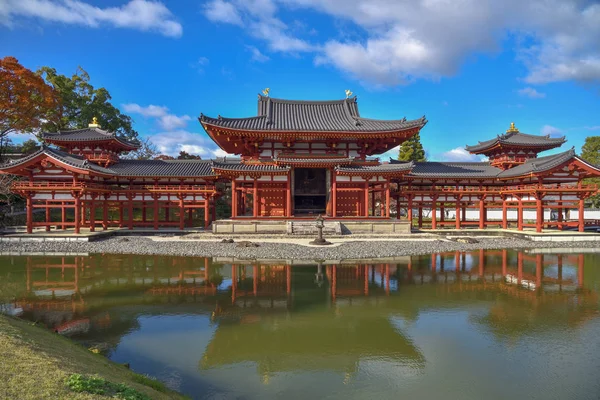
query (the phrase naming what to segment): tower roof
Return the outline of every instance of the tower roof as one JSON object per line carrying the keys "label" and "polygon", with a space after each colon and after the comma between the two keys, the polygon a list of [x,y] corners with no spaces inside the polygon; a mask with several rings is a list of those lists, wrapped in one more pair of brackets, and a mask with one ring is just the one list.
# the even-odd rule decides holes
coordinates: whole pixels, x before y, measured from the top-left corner
{"label": "tower roof", "polygon": [[55,144],[60,146],[77,142],[111,143],[115,145],[123,151],[129,151],[139,148],[139,143],[131,141],[128,141],[118,136],[113,132],[103,130],[98,127],[91,126],[91,127],[81,129],[65,131],[61,131],[54,133],[42,133],[42,139],[47,142]]}
{"label": "tower roof", "polygon": [[506,132],[505,134],[498,135],[496,138],[478,143],[477,145],[467,146],[465,148],[468,152],[479,154],[483,154],[495,148],[508,146],[513,147],[522,147],[538,149],[539,151],[548,150],[554,148],[559,147],[566,142],[566,137],[552,138],[548,135],[533,135],[522,133],[512,123],[510,128]]}
{"label": "tower roof", "polygon": [[425,117],[413,120],[408,120],[404,118],[396,120],[381,120],[364,118],[360,117],[356,97],[339,100],[319,101],[277,99],[258,95],[258,116],[242,118],[226,118],[222,117],[214,118],[203,115],[200,116],[200,121],[203,125],[208,124],[227,129],[250,131],[304,132],[385,132],[400,131],[424,126],[427,121]]}

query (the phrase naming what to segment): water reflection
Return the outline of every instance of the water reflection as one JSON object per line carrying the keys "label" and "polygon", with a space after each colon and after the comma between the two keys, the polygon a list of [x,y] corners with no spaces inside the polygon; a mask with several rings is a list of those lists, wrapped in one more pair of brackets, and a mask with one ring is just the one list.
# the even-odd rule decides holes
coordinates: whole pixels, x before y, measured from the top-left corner
{"label": "water reflection", "polygon": [[[113,360],[130,362],[134,369],[159,377],[175,388],[196,396],[201,391],[265,394],[264,389],[247,389],[253,379],[264,386],[277,376],[286,377],[288,387],[304,373],[335,373],[337,383],[363,382],[370,369],[384,365],[405,376],[426,376],[436,362],[429,354],[430,345],[421,342],[428,332],[418,326],[434,316],[436,329],[452,331],[460,323],[472,333],[498,344],[523,340],[581,328],[589,321],[598,318],[599,304],[597,291],[600,280],[595,268],[600,262],[599,255],[526,253],[507,250],[483,251],[455,252],[397,259],[392,262],[369,264],[326,261],[293,265],[280,261],[247,262],[228,260],[178,257],[110,255],[47,257],[0,257],[0,302],[3,311],[42,323],[60,334],[68,335],[88,346],[98,346]],[[237,378],[241,370],[246,376],[243,386],[232,388],[223,382]],[[446,316],[468,314],[464,323],[459,317],[448,321]],[[247,374],[249,367],[254,373],[254,378]]]}

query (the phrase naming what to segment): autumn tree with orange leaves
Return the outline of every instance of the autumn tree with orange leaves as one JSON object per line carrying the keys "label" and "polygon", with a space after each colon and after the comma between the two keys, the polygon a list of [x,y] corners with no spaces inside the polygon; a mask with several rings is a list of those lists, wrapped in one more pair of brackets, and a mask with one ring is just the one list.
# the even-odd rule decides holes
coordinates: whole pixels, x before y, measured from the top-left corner
{"label": "autumn tree with orange leaves", "polygon": [[57,112],[60,108],[60,101],[58,95],[52,87],[45,83],[44,79],[39,75],[21,65],[16,58],[8,56],[0,59],[0,160],[2,156],[7,136],[11,133],[19,133],[34,132],[50,120],[58,118]]}

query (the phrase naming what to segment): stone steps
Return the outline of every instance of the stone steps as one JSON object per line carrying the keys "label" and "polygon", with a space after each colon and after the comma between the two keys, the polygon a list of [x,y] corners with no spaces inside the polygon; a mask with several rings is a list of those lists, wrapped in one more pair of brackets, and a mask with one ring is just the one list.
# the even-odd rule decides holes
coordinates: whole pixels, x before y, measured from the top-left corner
{"label": "stone steps", "polygon": [[[292,235],[307,235],[314,236],[318,235],[318,230],[315,221],[287,221],[287,234]],[[324,221],[323,234],[324,236],[331,235],[342,235],[342,227],[340,221]]]}

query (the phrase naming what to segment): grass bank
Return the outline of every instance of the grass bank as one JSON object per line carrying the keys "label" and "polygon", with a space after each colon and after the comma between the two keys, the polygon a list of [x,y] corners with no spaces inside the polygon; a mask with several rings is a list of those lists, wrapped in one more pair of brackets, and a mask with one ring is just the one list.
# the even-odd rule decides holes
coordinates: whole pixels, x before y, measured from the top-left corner
{"label": "grass bank", "polygon": [[[133,372],[122,366],[112,362],[101,355],[94,354],[83,347],[42,327],[36,326],[29,322],[0,315],[0,399],[94,399],[115,398],[113,387],[126,388],[123,398],[142,399],[183,399],[184,397],[168,389],[161,383]],[[83,392],[75,392],[66,383],[70,378],[72,383],[74,374],[80,374],[85,377],[94,376],[95,382],[102,382],[101,388],[109,388],[104,395],[88,393],[89,385],[70,385],[74,390],[83,389]],[[104,390],[95,390],[97,394]]]}

